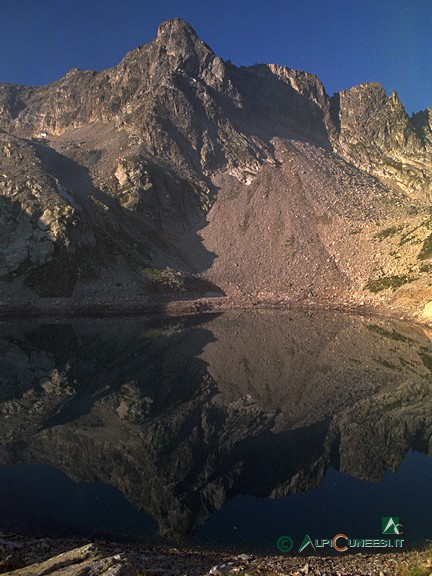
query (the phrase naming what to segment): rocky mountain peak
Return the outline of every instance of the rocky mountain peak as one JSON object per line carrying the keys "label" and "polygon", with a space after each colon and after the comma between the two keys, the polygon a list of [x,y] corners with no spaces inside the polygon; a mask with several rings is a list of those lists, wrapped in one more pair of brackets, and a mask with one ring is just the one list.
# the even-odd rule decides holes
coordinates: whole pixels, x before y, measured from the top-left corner
{"label": "rocky mountain peak", "polygon": [[[428,199],[430,194],[430,180],[424,171],[425,166],[430,167],[430,144],[425,130],[418,123],[411,121],[397,93],[393,91],[389,97],[383,86],[377,82],[363,84],[341,92],[332,98],[337,100],[339,124],[339,151],[345,158],[366,172],[372,173],[386,183],[424,201]],[[419,158],[425,163],[420,169],[418,162]]]}
{"label": "rocky mountain peak", "polygon": [[164,40],[168,37],[174,36],[177,38],[183,37],[191,39],[198,40],[198,37],[196,32],[190,24],[183,20],[179,18],[174,18],[163,22],[158,26],[157,39]]}
{"label": "rocky mountain peak", "polygon": [[[174,19],[161,24],[153,41],[128,53],[116,67],[98,72],[73,70],[55,83],[37,87],[0,85],[0,161],[0,223],[4,240],[0,244],[0,277],[2,293],[25,294],[25,298],[78,297],[100,298],[101,289],[110,301],[126,286],[132,297],[165,286],[185,291],[187,274],[196,274],[228,294],[285,294],[291,299],[340,293],[348,287],[362,300],[365,285],[377,291],[396,284],[420,282],[430,269],[422,262],[430,257],[430,223],[432,119],[431,110],[408,117],[396,93],[389,96],[379,82],[366,83],[329,97],[321,81],[312,74],[277,65],[234,66],[218,57],[185,21]],[[358,252],[358,234],[363,233],[364,256],[373,255],[380,239],[394,238],[393,244],[368,265]],[[375,222],[368,228],[356,223]]]}
{"label": "rocky mountain peak", "polygon": [[159,27],[155,41],[159,48],[168,56],[171,68],[175,70],[184,71],[189,75],[194,77],[199,75],[203,68],[210,64],[215,57],[214,52],[203,42],[198,37],[195,31],[190,24],[178,18],[162,22]]}

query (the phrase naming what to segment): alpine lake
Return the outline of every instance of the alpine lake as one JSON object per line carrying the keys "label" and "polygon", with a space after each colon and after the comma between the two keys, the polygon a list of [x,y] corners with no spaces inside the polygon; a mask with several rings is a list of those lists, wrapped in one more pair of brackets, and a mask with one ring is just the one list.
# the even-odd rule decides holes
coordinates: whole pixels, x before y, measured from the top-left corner
{"label": "alpine lake", "polygon": [[84,536],[274,554],[283,552],[332,553],[333,544],[356,553],[372,542],[370,552],[386,552],[423,546],[432,536],[432,329],[399,321],[324,311],[298,310],[255,310],[172,317],[2,319],[0,323],[0,530],[35,536]]}

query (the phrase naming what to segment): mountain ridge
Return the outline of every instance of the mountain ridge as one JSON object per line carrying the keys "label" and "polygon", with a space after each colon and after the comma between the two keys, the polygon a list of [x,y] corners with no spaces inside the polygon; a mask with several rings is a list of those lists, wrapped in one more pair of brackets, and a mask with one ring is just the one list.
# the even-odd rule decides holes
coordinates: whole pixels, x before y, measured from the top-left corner
{"label": "mountain ridge", "polygon": [[185,21],[174,19],[161,24],[153,41],[130,51],[115,67],[99,72],[72,70],[53,84],[39,87],[0,85],[0,117],[2,161],[0,188],[2,235],[0,243],[0,294],[5,302],[42,302],[55,298],[95,302],[103,300],[151,302],[161,297],[184,299],[207,294],[301,301],[310,299],[340,303],[364,303],[427,320],[432,293],[429,272],[432,116],[429,109],[409,118],[395,92],[388,96],[379,83],[366,83],[330,96],[315,75],[272,64],[237,67],[217,56]]}

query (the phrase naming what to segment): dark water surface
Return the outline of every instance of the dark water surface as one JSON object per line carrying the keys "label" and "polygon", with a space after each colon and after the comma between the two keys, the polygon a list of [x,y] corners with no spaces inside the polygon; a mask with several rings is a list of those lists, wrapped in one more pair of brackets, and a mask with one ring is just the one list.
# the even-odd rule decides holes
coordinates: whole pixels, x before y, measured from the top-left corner
{"label": "dark water surface", "polygon": [[[339,532],[356,539],[404,539],[404,548],[420,545],[432,537],[432,342],[429,330],[405,323],[325,312],[295,311],[240,312],[166,319],[106,319],[3,321],[0,325],[0,529],[40,535],[76,535],[155,540],[278,553],[276,542],[281,535],[291,536],[297,550],[307,533],[313,540],[330,539]],[[382,517],[398,517],[404,535],[382,535]]]}

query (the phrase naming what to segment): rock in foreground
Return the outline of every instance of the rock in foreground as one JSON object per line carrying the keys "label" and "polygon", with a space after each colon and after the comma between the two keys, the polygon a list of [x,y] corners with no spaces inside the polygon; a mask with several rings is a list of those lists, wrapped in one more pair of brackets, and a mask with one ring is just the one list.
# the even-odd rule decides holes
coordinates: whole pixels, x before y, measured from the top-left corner
{"label": "rock in foreground", "polygon": [[[150,549],[138,544],[121,546],[107,543],[88,544],[73,548],[74,541],[23,540],[20,545],[21,559],[32,556],[34,561],[13,571],[4,572],[3,562],[0,566],[1,573],[5,576],[171,576],[187,574],[191,576],[249,574],[253,576],[270,576],[277,574],[284,576],[301,576],[305,574],[313,574],[317,576],[349,576],[353,575],[372,576],[409,576],[414,575],[427,576],[432,568],[432,551],[430,547],[424,550],[392,554],[319,557],[266,556],[234,555],[200,550],[158,549]],[[47,551],[50,547],[54,550],[62,548],[66,550],[47,559]],[[6,540],[2,539],[4,553]]]}

